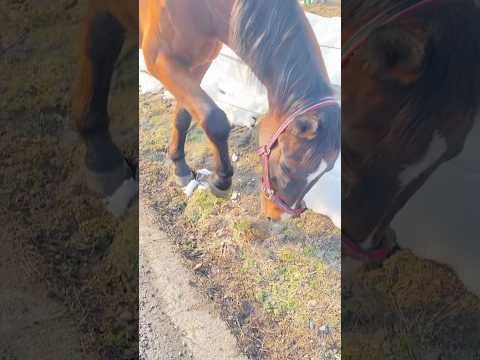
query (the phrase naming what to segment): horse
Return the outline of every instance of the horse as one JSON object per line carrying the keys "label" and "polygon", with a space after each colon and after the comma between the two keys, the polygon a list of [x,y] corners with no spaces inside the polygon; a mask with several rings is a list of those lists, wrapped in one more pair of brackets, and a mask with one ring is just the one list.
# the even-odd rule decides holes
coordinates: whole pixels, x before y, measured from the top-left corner
{"label": "horse", "polygon": [[[467,149],[466,143],[475,135],[478,128],[480,104],[480,69],[477,64],[480,53],[480,7],[476,1],[422,0],[405,1],[385,0],[343,0],[342,57],[343,105],[342,134],[342,238],[343,254],[361,263],[382,262],[402,244],[392,224],[403,208],[414,202],[415,198],[433,178],[449,164],[464,156]],[[418,237],[414,241],[403,242],[416,253],[453,266],[469,289],[480,295],[480,287],[476,279],[475,267],[462,271],[453,251],[452,246],[458,250],[459,239],[450,238],[450,247],[432,240],[431,248],[444,248],[442,256],[434,251],[420,251],[429,239]],[[409,227],[422,227],[418,217],[414,223],[410,222]],[[444,181],[442,192],[453,192]],[[465,247],[463,254],[472,248]],[[476,190],[471,189],[471,198]],[[448,217],[440,221],[448,222]]]}
{"label": "horse", "polygon": [[[148,71],[162,83],[176,98],[176,106],[171,120],[172,128],[168,154],[173,163],[176,181],[182,187],[194,178],[195,174],[186,162],[184,147],[187,132],[193,120],[206,133],[214,162],[214,170],[208,181],[213,195],[226,196],[232,184],[233,169],[228,150],[230,124],[225,114],[200,86],[203,77],[223,45],[230,47],[251,68],[252,72],[268,89],[269,111],[259,124],[258,137],[261,146],[258,152],[263,164],[261,207],[264,215],[275,220],[291,215],[299,215],[304,209],[303,198],[320,177],[332,168],[340,152],[340,109],[331,87],[318,43],[302,9],[296,0],[275,1],[235,0],[141,0],[138,4],[139,47],[142,51]],[[85,51],[82,70],[84,82],[76,96],[77,106],[73,107],[78,130],[84,135],[87,151],[86,166],[103,194],[114,196],[130,178],[128,167],[108,135],[106,103],[113,65],[120,49],[124,30],[135,27],[130,11],[135,7],[133,2],[124,0],[119,2],[103,1],[103,5],[93,5],[86,23]],[[106,51],[107,41],[110,45]]]}

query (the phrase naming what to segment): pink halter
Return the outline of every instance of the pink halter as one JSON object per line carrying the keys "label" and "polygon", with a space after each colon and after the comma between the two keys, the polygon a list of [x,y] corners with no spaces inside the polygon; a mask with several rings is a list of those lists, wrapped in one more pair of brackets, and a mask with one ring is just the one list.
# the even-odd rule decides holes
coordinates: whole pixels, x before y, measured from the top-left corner
{"label": "pink halter", "polygon": [[263,164],[263,172],[261,189],[267,198],[276,204],[284,212],[294,216],[298,216],[305,211],[304,207],[294,209],[289,206],[277,196],[271,184],[269,168],[269,157],[272,149],[278,140],[280,136],[290,125],[296,118],[307,113],[323,108],[331,106],[338,106],[338,101],[333,97],[326,97],[316,104],[293,114],[289,117],[285,121],[273,135],[269,143],[257,149],[257,154],[262,158]]}

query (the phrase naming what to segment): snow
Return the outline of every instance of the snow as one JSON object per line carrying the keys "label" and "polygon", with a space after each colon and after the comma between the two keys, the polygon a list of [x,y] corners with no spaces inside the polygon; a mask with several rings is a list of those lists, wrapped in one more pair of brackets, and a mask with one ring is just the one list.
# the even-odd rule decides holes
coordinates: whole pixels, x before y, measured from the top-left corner
{"label": "snow", "polygon": [[[254,125],[256,118],[267,112],[268,108],[266,89],[253,76],[249,68],[236,55],[232,50],[224,46],[220,54],[209,69],[202,82],[202,87],[226,113],[231,123],[238,126],[246,126],[250,127]],[[340,17],[326,18],[307,13],[307,18],[311,24],[321,48],[323,56],[331,82],[337,90],[341,87],[341,21]],[[330,217],[336,226],[340,228],[341,218],[341,182],[340,157],[333,169],[318,182],[307,195],[305,199],[308,207],[317,212]],[[148,74],[141,51],[139,57],[140,67],[139,81],[141,94],[159,92],[162,88],[161,83]]]}

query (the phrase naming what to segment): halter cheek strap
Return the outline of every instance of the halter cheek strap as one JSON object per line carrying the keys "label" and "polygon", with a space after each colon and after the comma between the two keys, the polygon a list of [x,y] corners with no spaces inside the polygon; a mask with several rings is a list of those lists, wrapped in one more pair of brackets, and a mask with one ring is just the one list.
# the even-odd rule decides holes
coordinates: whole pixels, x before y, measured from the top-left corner
{"label": "halter cheek strap", "polygon": [[291,124],[296,118],[307,113],[323,108],[331,106],[338,106],[338,101],[333,97],[326,97],[316,104],[293,114],[285,121],[273,135],[269,143],[257,149],[257,154],[261,157],[263,165],[263,173],[261,185],[261,189],[265,196],[279,207],[284,212],[294,216],[298,216],[305,211],[305,207],[296,208],[294,209],[289,206],[276,195],[271,183],[269,167],[269,159],[272,149],[277,142],[280,136]]}

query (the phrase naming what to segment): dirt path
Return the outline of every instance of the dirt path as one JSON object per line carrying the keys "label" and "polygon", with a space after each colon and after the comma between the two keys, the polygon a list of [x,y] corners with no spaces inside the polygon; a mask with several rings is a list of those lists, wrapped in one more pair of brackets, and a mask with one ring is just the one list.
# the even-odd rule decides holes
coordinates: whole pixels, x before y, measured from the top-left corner
{"label": "dirt path", "polygon": [[195,279],[184,267],[182,260],[173,250],[173,245],[154,223],[154,215],[145,206],[140,209],[140,266],[141,270],[140,307],[140,331],[141,335],[140,351],[142,359],[159,359],[163,360],[184,359],[197,359],[240,360],[245,359],[238,351],[234,339],[225,323],[218,317],[214,308],[195,288]]}
{"label": "dirt path", "polygon": [[165,308],[158,291],[153,285],[155,277],[150,268],[143,260],[145,257],[141,254],[140,275],[140,283],[139,285],[142,290],[140,294],[139,304],[141,309],[139,329],[140,335],[140,360],[152,360],[159,359],[166,360],[191,359],[193,355],[188,347],[179,330],[172,322],[163,309]]}
{"label": "dirt path", "polygon": [[[79,330],[68,313],[68,309],[60,302],[51,298],[44,282],[39,281],[37,272],[38,266],[31,257],[26,257],[22,244],[18,242],[14,243],[3,235],[0,257],[0,353],[0,358],[7,360],[19,359],[26,360],[32,359],[41,360],[68,359],[72,360],[95,359],[92,354],[88,354],[84,351]],[[10,232],[4,231],[5,236]]]}

